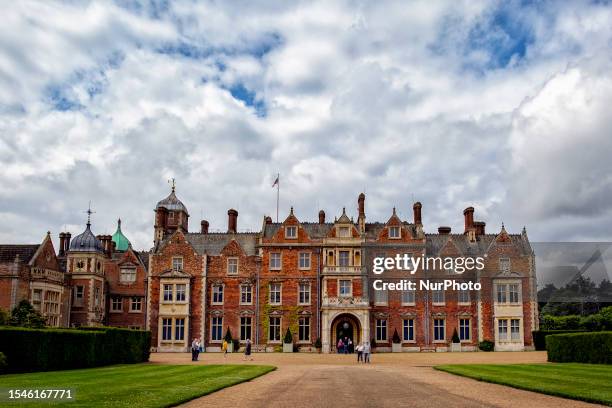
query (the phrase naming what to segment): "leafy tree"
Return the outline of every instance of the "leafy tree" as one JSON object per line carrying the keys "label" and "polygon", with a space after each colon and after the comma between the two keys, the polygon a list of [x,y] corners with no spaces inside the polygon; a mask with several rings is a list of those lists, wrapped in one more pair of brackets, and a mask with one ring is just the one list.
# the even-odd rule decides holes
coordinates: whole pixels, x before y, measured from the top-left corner
{"label": "leafy tree", "polygon": [[24,299],[20,301],[18,305],[13,309],[12,314],[10,320],[10,325],[15,326],[25,327],[32,328],[43,328],[45,325],[45,318],[37,311],[34,308],[29,301]]}
{"label": "leafy tree", "polygon": [[8,325],[10,322],[10,316],[9,312],[1,308],[0,309],[0,326],[3,325]]}

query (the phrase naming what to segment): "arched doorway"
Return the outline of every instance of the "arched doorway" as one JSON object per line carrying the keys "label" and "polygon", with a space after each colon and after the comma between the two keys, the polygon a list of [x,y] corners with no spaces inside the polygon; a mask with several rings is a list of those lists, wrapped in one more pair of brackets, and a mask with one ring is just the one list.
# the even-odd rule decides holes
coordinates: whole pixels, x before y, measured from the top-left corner
{"label": "arched doorway", "polygon": [[331,330],[331,337],[330,342],[332,350],[337,351],[337,344],[341,338],[344,343],[345,339],[350,339],[352,343],[352,350],[361,340],[361,328],[358,319],[351,314],[345,313],[339,315],[332,321]]}

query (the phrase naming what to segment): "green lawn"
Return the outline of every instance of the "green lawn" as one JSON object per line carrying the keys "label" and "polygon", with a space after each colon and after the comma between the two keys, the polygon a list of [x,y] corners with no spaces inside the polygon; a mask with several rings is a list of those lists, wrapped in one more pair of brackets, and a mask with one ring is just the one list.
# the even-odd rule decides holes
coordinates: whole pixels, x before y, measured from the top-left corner
{"label": "green lawn", "polygon": [[445,365],[433,367],[436,369],[482,381],[505,385],[513,387],[567,398],[600,403],[612,406],[612,365],[606,365],[571,363],[549,363],[543,364],[482,365],[478,364],[470,365]]}
{"label": "green lawn", "polygon": [[[3,394],[9,389],[54,389],[71,388],[75,390],[74,401],[67,403],[66,408],[75,407],[157,407],[172,406],[235,384],[249,380],[274,370],[273,366],[241,365],[167,365],[138,364],[134,365],[120,365],[98,368],[62,371],[4,375],[0,376],[0,385]],[[7,403],[7,396],[1,395],[0,406],[16,406],[24,404],[24,400],[14,403]],[[26,404],[30,406],[49,406],[48,403],[35,402]]]}

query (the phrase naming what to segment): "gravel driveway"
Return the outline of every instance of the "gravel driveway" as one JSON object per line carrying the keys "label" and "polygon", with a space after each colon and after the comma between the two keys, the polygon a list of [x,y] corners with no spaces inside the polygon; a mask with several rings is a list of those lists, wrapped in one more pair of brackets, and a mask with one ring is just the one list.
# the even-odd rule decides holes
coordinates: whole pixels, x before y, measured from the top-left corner
{"label": "gravel driveway", "polygon": [[[183,405],[185,407],[299,407],[485,407],[549,407],[553,408],[592,407],[596,405],[554,397],[493,384],[484,383],[434,370],[431,366],[440,364],[465,363],[544,363],[547,355],[543,352],[510,353],[431,353],[375,354],[371,365],[357,365],[354,355],[283,354],[279,353],[255,354],[253,362],[244,362],[239,354],[230,355],[226,358],[218,354],[203,354],[201,364],[269,364],[277,366],[277,370],[252,381],[221,390]],[[150,356],[153,363],[191,364],[190,355],[157,353]]]}

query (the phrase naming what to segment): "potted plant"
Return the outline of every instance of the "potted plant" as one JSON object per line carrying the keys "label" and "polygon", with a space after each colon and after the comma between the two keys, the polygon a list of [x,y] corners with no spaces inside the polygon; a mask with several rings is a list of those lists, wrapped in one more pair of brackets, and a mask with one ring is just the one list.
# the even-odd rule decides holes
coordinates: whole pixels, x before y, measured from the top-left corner
{"label": "potted plant", "polygon": [[322,347],[322,342],[320,338],[317,338],[315,342],[315,348],[316,348],[318,353],[321,353]]}
{"label": "potted plant", "polygon": [[375,353],[374,352],[377,346],[376,340],[375,338],[371,338],[370,344],[371,352],[371,353]]}
{"label": "potted plant", "polygon": [[479,343],[479,350],[487,352],[494,351],[495,345],[495,343],[489,340],[484,340]]}
{"label": "potted plant", "polygon": [[451,352],[460,352],[461,350],[461,345],[459,337],[457,331],[456,327],[453,332],[452,338],[451,341]]}
{"label": "potted plant", "polygon": [[285,334],[283,342],[283,352],[286,353],[292,353],[293,351],[293,338],[291,332],[289,328],[287,328],[286,334]]}
{"label": "potted plant", "polygon": [[227,351],[228,353],[232,353],[233,351],[233,342],[231,332],[229,326],[228,326],[224,339],[227,344]]}
{"label": "potted plant", "polygon": [[396,328],[392,337],[392,352],[394,353],[401,352],[402,350],[402,346],[400,337],[397,330]]}

